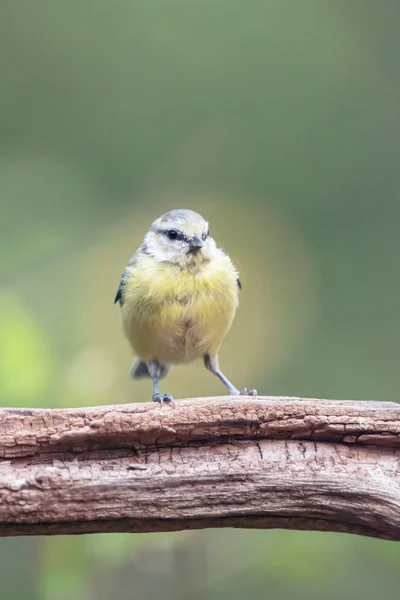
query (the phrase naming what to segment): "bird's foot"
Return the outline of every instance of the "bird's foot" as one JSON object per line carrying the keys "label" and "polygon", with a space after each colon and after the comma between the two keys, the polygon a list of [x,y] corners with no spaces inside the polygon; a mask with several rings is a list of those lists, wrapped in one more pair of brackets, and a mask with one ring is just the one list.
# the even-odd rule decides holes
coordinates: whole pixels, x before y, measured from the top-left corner
{"label": "bird's foot", "polygon": [[246,390],[248,389],[246,388],[244,388],[240,393],[240,395],[253,396],[257,396],[258,394],[257,390],[255,389]]}
{"label": "bird's foot", "polygon": [[168,404],[172,406],[176,406],[174,405],[174,401],[172,395],[168,394],[164,394],[162,400],[163,398],[163,402]]}
{"label": "bird's foot", "polygon": [[172,395],[168,394],[163,395],[159,393],[153,394],[153,402],[163,403],[163,402],[172,406],[174,406],[174,404]]}

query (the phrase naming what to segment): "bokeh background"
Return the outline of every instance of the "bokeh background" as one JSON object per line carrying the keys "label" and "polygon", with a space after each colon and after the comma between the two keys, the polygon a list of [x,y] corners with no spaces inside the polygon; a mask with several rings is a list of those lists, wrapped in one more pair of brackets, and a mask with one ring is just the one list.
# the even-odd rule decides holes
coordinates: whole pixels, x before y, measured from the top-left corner
{"label": "bokeh background", "polygon": [[[0,403],[4,406],[60,407],[149,400],[150,384],[129,381],[130,351],[120,332],[118,310],[113,301],[121,272],[151,222],[168,209],[186,207],[199,211],[210,221],[211,231],[239,267],[243,284],[240,311],[220,357],[225,370],[238,386],[256,386],[261,393],[336,398],[396,400],[400,379],[399,361],[400,141],[399,4],[397,0],[285,0],[248,0],[244,2],[217,0],[2,0],[0,6]],[[340,534],[221,530],[192,533],[0,539],[1,598],[36,600],[149,599],[241,600],[245,598],[340,599],[398,598],[400,579],[400,547],[393,543]],[[222,393],[221,385],[199,365],[175,369],[168,380],[168,391],[178,397]]]}

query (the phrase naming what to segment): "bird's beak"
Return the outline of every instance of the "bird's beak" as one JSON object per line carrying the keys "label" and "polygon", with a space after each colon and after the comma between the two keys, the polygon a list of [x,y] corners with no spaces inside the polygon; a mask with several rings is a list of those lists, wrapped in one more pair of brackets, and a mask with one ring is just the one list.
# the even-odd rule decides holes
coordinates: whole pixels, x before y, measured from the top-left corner
{"label": "bird's beak", "polygon": [[189,243],[189,248],[191,253],[197,253],[203,246],[203,242],[199,236],[195,235],[191,238],[191,239]]}

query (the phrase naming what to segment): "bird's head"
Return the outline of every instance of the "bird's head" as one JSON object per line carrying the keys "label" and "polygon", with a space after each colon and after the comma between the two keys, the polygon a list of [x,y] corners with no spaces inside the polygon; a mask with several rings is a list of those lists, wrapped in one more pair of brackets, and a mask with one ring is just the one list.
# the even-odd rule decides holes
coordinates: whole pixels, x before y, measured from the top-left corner
{"label": "bird's head", "polygon": [[199,264],[210,259],[216,250],[215,241],[209,235],[208,224],[202,216],[193,211],[185,209],[177,209],[164,214],[152,224],[144,239],[142,250],[161,262],[168,262],[182,266],[186,266]]}

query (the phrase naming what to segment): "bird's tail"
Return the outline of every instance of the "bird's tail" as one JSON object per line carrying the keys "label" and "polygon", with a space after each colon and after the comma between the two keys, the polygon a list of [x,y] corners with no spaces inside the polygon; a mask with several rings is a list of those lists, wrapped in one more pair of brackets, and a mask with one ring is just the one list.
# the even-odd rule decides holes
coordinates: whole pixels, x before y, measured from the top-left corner
{"label": "bird's tail", "polygon": [[[138,358],[133,365],[130,371],[130,374],[133,379],[138,379],[151,378],[148,368],[147,363]],[[170,370],[170,366],[160,365],[160,369],[159,380],[165,378]]]}

